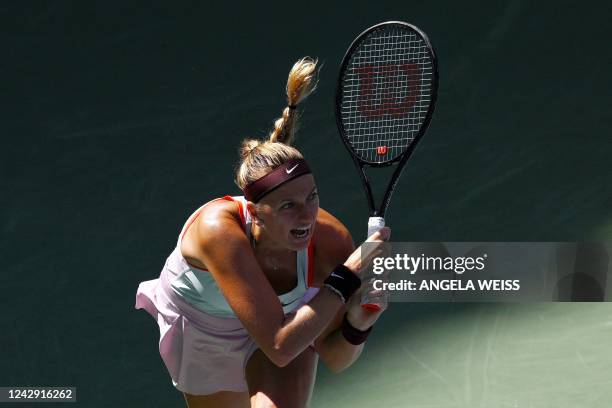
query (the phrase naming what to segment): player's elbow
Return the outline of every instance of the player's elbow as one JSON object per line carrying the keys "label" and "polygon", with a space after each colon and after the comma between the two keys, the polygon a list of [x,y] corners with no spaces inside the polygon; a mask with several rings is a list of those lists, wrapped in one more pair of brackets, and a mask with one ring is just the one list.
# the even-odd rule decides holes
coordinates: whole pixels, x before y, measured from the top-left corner
{"label": "player's elbow", "polygon": [[266,347],[262,347],[262,350],[264,353],[273,364],[281,368],[287,366],[295,357],[288,348],[286,343],[284,343],[281,341],[274,341]]}
{"label": "player's elbow", "polygon": [[270,351],[266,354],[267,356],[273,364],[281,368],[285,367],[293,360],[294,356],[290,354],[279,345],[274,345]]}
{"label": "player's elbow", "polygon": [[336,374],[340,373],[348,368],[358,359],[364,347],[351,347],[350,349],[331,347],[327,344],[323,344],[317,351],[321,360],[328,370]]}
{"label": "player's elbow", "polygon": [[348,365],[333,363],[325,363],[326,368],[331,372],[335,374],[338,374],[345,370],[347,367],[348,369]]}
{"label": "player's elbow", "polygon": [[277,366],[277,367],[282,368],[286,367],[292,360],[288,358],[279,358],[275,361],[272,362]]}
{"label": "player's elbow", "polygon": [[337,374],[342,372],[352,365],[353,360],[342,359],[335,355],[329,356],[320,355],[321,358],[327,369],[332,373]]}

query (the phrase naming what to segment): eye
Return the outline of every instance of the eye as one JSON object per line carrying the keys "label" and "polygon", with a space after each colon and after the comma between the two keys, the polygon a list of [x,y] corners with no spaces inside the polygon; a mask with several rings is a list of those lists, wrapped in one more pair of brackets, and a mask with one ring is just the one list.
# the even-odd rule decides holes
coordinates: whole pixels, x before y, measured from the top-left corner
{"label": "eye", "polygon": [[287,202],[282,205],[281,205],[279,209],[281,210],[293,208],[294,204],[293,202]]}
{"label": "eye", "polygon": [[312,192],[308,198],[309,201],[311,201],[317,198],[318,197],[318,193],[319,192],[315,191],[313,193]]}

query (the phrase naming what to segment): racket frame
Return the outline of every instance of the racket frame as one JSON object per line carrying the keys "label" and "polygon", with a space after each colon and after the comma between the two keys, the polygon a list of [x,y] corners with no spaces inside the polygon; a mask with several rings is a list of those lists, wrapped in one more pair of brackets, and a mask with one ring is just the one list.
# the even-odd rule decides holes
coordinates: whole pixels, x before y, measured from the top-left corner
{"label": "racket frame", "polygon": [[[438,61],[433,47],[427,35],[416,26],[402,21],[387,21],[375,25],[365,30],[355,38],[346,52],[341,63],[337,82],[335,110],[336,122],[342,141],[349,152],[359,174],[367,198],[370,216],[384,217],[395,188],[407,161],[412,154],[420,139],[426,132],[431,121],[437,100],[438,80]],[[342,79],[353,52],[368,34],[386,25],[397,25],[406,27],[418,33],[426,44],[432,63],[432,74],[431,101],[423,122],[418,132],[410,144],[403,153],[390,160],[381,162],[373,162],[362,159],[355,152],[348,139],[342,122],[341,105],[343,93],[342,84]],[[370,183],[365,170],[366,167],[385,167],[396,164],[396,168],[389,182],[380,207],[376,208]]]}

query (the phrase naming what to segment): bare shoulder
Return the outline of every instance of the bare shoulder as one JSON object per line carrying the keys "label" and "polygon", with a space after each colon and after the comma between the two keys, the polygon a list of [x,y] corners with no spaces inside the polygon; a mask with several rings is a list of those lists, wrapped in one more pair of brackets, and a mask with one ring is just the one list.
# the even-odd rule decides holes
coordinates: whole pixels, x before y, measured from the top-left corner
{"label": "bare shoulder", "polygon": [[205,204],[199,211],[193,214],[187,222],[187,229],[184,234],[181,244],[181,251],[183,255],[189,262],[202,269],[208,269],[203,261],[203,249],[206,248],[207,241],[213,240],[217,240],[222,237],[226,238],[235,237],[239,239],[243,236],[246,241],[246,236],[242,230],[241,213],[238,203],[229,200],[221,199],[217,199]]}
{"label": "bare shoulder", "polygon": [[221,223],[231,222],[241,224],[241,220],[242,214],[239,205],[237,201],[231,201],[228,199],[219,199],[217,200],[213,200],[202,207],[201,213],[197,221],[197,229],[205,229],[213,227]]}
{"label": "bare shoulder", "polygon": [[343,263],[353,251],[355,246],[352,237],[350,233],[344,224],[334,216],[325,210],[320,208],[318,213],[316,226],[313,239],[315,243],[315,276],[314,283],[318,287],[338,263]]}

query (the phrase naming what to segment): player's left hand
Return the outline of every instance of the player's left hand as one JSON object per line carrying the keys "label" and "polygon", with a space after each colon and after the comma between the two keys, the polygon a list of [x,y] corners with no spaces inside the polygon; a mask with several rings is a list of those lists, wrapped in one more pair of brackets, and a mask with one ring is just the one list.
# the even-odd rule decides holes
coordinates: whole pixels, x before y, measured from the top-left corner
{"label": "player's left hand", "polygon": [[[371,327],[388,307],[388,299],[389,295],[387,291],[377,290],[371,288],[365,281],[361,287],[350,299],[347,305],[347,320],[352,326],[359,330],[366,330]],[[374,310],[363,308],[361,305],[361,291],[370,289],[369,298],[372,303],[379,306],[379,310]]]}

